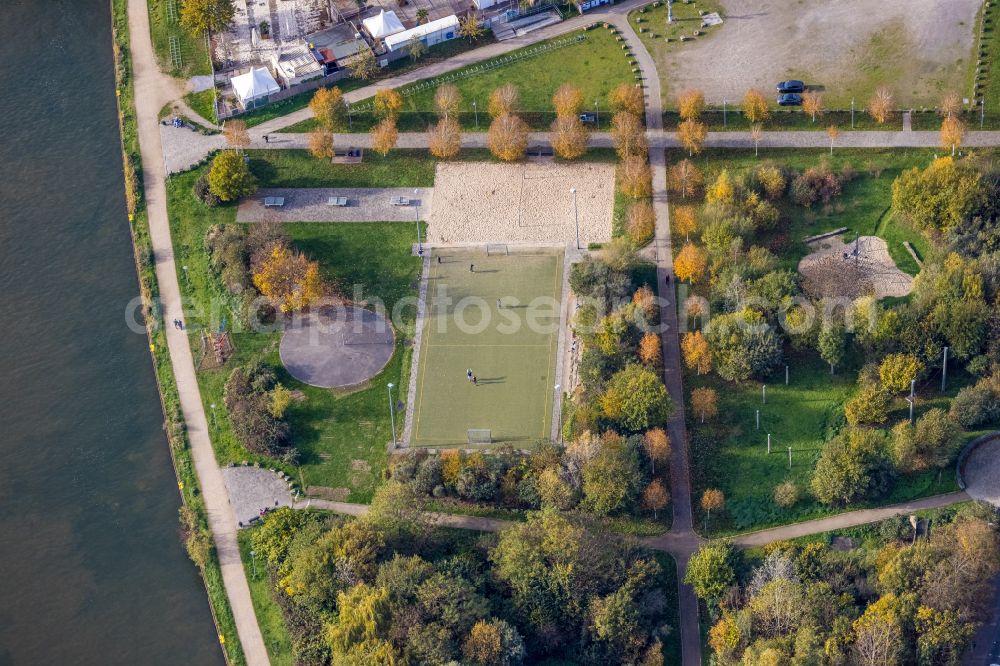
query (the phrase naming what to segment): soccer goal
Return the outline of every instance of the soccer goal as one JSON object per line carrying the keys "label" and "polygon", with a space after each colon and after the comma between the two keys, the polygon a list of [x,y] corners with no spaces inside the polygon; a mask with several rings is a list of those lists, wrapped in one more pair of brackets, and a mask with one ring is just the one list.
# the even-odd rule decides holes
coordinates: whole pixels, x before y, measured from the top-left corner
{"label": "soccer goal", "polygon": [[508,244],[487,244],[487,256],[494,256],[501,255],[505,256],[509,254]]}
{"label": "soccer goal", "polygon": [[470,445],[477,444],[488,444],[492,443],[491,429],[467,429],[467,440]]}

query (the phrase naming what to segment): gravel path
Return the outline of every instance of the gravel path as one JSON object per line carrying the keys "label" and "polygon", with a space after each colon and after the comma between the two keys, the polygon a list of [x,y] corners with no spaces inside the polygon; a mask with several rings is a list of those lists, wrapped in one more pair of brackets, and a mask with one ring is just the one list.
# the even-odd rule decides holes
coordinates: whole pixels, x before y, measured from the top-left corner
{"label": "gravel path", "polygon": [[[414,188],[266,188],[259,190],[253,197],[242,200],[237,211],[236,222],[371,222],[392,221],[415,222],[418,216],[426,220],[431,214],[434,188],[419,188],[419,194],[415,194]],[[265,208],[264,197],[284,197],[284,206]],[[346,197],[349,205],[342,207],[328,204],[329,197]],[[410,205],[401,206],[391,205],[390,200],[396,196],[410,199]]]}
{"label": "gravel path", "polygon": [[271,470],[253,467],[224,467],[222,473],[238,527],[248,526],[252,519],[259,517],[264,509],[270,510],[283,506],[292,506],[293,499],[287,483]]}

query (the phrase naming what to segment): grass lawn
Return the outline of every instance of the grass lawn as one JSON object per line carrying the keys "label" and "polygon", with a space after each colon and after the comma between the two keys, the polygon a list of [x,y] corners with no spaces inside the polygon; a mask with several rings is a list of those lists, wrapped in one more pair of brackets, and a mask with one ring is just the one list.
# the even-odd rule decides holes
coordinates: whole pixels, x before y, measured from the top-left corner
{"label": "grass lawn", "polygon": [[[212,71],[205,35],[194,35],[180,25],[179,20],[181,0],[148,0],[150,27],[150,35],[160,68],[164,72],[177,77],[187,77],[197,75],[210,75]],[[171,43],[176,45],[172,55]]]}
{"label": "grass lawn", "polygon": [[428,187],[433,186],[436,161],[424,150],[396,150],[383,157],[371,151],[366,152],[362,164],[336,165],[312,157],[307,150],[249,150],[250,167],[262,187],[305,188],[338,187]]}
{"label": "grass lawn", "polygon": [[[487,109],[489,94],[508,81],[519,85],[521,96],[521,115],[528,124],[535,128],[547,128],[554,117],[551,99],[554,92],[563,83],[570,82],[582,88],[588,109],[593,109],[595,101],[599,102],[598,110],[606,112],[601,117],[611,120],[606,98],[611,89],[623,82],[635,82],[635,76],[625,51],[610,30],[601,27],[560,37],[559,41],[583,36],[579,42],[508,64],[503,64],[478,74],[463,76],[464,72],[497,63],[500,59],[460,69],[450,74],[430,80],[431,87],[405,95],[420,84],[401,88],[405,97],[398,124],[402,131],[423,131],[437,119],[434,109],[434,93],[442,78],[446,78],[460,89],[462,97],[459,119],[465,129],[475,129],[477,108],[479,129],[486,131],[490,121]],[[367,105],[363,102],[353,117],[353,131],[367,131],[374,121],[370,113],[363,110]],[[310,119],[291,126],[283,131],[308,132],[316,128],[315,120]],[[526,48],[503,57],[515,57]],[[545,46],[546,41],[532,47]]]}
{"label": "grass lawn", "polygon": [[[412,309],[401,312],[403,329],[397,337],[397,350],[387,366],[366,388],[346,394],[301,384],[282,370],[278,356],[279,333],[233,331],[236,354],[223,368],[198,372],[203,401],[213,423],[213,442],[220,464],[257,459],[283,469],[306,486],[342,487],[351,501],[367,501],[381,477],[386,457],[386,444],[391,440],[389,416],[385,408],[385,383],[406,386],[410,355],[406,340],[412,335],[414,316]],[[415,296],[420,263],[409,255],[413,236],[412,223],[327,224],[307,223],[285,225],[294,245],[319,262],[323,276],[349,292],[354,284],[362,285],[365,294],[391,305],[406,296]],[[275,464],[248,453],[235,439],[224,416],[223,387],[232,367],[260,357],[279,368],[279,380],[293,390],[301,391],[305,399],[294,403],[287,414],[301,459],[298,467]],[[200,170],[172,177],[168,182],[168,208],[181,283],[191,303],[186,318],[195,355],[200,349],[200,330],[205,326],[217,327],[224,316],[232,330],[234,319],[227,311],[227,299],[209,269],[204,240],[208,228],[214,223],[234,223],[235,207],[206,208],[191,195],[191,188]],[[378,165],[331,166],[309,158],[303,151],[298,157],[269,150],[267,154],[254,156],[251,163],[264,186],[300,186],[301,178],[317,186],[384,186],[389,182],[425,186],[429,181],[406,179],[416,171],[404,155],[395,163],[392,155]],[[322,167],[312,171],[310,161]],[[279,180],[267,180],[268,173]]]}
{"label": "grass lawn", "polygon": [[251,547],[251,530],[240,530],[238,534],[239,549],[250,590],[253,607],[272,666],[294,666],[291,641],[285,621],[280,608],[273,598],[272,587],[266,571],[266,565],[262,558],[258,557],[255,565],[250,555]]}
{"label": "grass lawn", "polygon": [[[551,302],[560,300],[562,281],[562,255],[556,254],[486,256],[481,252],[446,251],[441,264],[432,260],[429,278],[428,314],[421,342],[411,446],[453,446],[467,443],[467,428],[491,429],[493,441],[526,445],[549,436],[559,315]],[[471,369],[479,382],[475,386],[466,379],[466,369]],[[504,299],[507,306],[497,309],[497,298]],[[476,271],[468,270],[474,262]]]}
{"label": "grass lawn", "polygon": [[[792,130],[825,132],[830,125],[836,125],[841,132],[848,132],[852,130],[851,112],[849,108],[826,111],[816,117],[815,121],[800,108],[774,107],[768,120],[763,123],[764,132]],[[750,132],[752,123],[744,117],[740,109],[741,98],[728,101],[725,112],[721,107],[714,107],[703,112],[700,119],[710,131]],[[883,124],[879,124],[863,111],[860,101],[854,115],[854,130],[865,131],[877,130],[882,131],[900,131],[902,127],[902,112],[895,113]],[[932,113],[916,114],[912,116],[914,130],[925,129],[937,130],[940,126],[940,117]],[[677,111],[665,111],[664,116],[664,128],[675,131],[680,121]],[[918,125],[918,118],[932,118],[921,122],[937,124],[925,127]]]}
{"label": "grass lawn", "polygon": [[184,98],[189,107],[203,119],[211,123],[215,124],[217,121],[215,113],[215,98],[216,92],[214,88],[210,89],[186,94]]}
{"label": "grass lawn", "polygon": [[[750,174],[760,162],[768,161],[799,171],[826,161],[838,172],[846,164],[850,164],[857,174],[844,188],[843,194],[828,205],[806,209],[783,198],[777,205],[787,222],[774,232],[759,235],[758,244],[767,244],[777,240],[779,235],[787,235],[786,248],[779,254],[783,268],[794,270],[802,257],[810,252],[802,238],[844,227],[848,228],[843,238],[852,240],[855,234],[876,235],[887,241],[890,254],[900,269],[912,275],[916,274],[919,268],[903,245],[903,241],[910,242],[922,258],[930,250],[927,240],[918,232],[894,220],[889,213],[892,182],[901,172],[914,166],[926,167],[932,159],[935,151],[924,149],[899,150],[895,149],[835,149],[833,155],[822,149],[761,149],[759,158],[754,157],[753,151],[710,149],[695,157],[693,161],[704,174],[706,183],[711,184],[722,169],[728,169],[731,175]],[[679,151],[671,151],[667,157],[672,163],[687,156]]]}

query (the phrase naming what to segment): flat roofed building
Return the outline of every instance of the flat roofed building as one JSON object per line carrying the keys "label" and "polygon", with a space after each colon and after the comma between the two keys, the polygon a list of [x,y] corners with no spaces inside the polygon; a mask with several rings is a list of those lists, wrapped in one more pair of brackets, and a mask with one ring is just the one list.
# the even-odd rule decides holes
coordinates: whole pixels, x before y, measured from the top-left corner
{"label": "flat roofed building", "polygon": [[272,65],[278,78],[282,84],[289,87],[324,75],[323,68],[316,55],[309,47],[305,41],[300,41],[292,44],[283,44],[277,53],[273,54],[271,58]]}
{"label": "flat roofed building", "polygon": [[389,36],[384,39],[386,49],[390,52],[396,52],[407,48],[412,40],[417,39],[423,42],[426,46],[431,47],[442,42],[458,37],[459,23],[457,15],[451,15]]}

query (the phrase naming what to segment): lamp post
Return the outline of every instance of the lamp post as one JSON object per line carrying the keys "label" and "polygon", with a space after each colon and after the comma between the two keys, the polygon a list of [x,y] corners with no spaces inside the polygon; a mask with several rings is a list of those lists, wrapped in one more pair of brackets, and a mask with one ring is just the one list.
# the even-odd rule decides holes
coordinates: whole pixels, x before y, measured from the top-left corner
{"label": "lamp post", "polygon": [[210,404],[212,423],[212,429],[214,430],[216,427],[215,412],[216,406],[215,402]]}
{"label": "lamp post", "polygon": [[941,390],[942,392],[946,390],[947,368],[948,357],[949,347],[945,346],[943,351],[942,372]]}
{"label": "lamp post", "polygon": [[422,256],[423,252],[421,237],[419,213],[420,203],[419,197],[420,189],[418,188],[414,190],[415,200],[415,218],[418,246],[418,255]]}
{"label": "lamp post", "polygon": [[673,24],[672,8],[673,0],[667,0],[667,24]]}
{"label": "lamp post", "polygon": [[182,265],[182,269],[185,281],[185,285],[189,287],[188,267],[186,264]]}
{"label": "lamp post", "polygon": [[578,216],[577,197],[576,195],[577,191],[574,185],[570,190],[573,196],[574,210],[574,215],[576,235],[576,249],[580,250],[580,240],[579,225]]}
{"label": "lamp post", "polygon": [[393,382],[387,385],[388,393],[388,401],[390,413],[392,433],[392,438],[393,448],[395,448],[396,442],[396,434],[394,420],[394,407],[392,397],[392,390],[394,386]]}
{"label": "lamp post", "polygon": [[851,105],[851,129],[853,130],[855,127],[855,100],[852,96]]}
{"label": "lamp post", "polygon": [[253,577],[255,580],[257,577],[257,575],[255,559],[256,551],[252,550],[248,553],[250,554],[252,559]]}
{"label": "lamp post", "polygon": [[599,100],[595,100],[595,110],[596,116],[595,120],[596,128],[599,132],[600,128],[599,107]]}
{"label": "lamp post", "polygon": [[725,97],[723,100],[723,119],[724,127],[727,127],[727,100]]}
{"label": "lamp post", "polygon": [[473,99],[472,103],[474,110],[475,119],[475,123],[477,131],[479,130],[478,115],[477,102]]}

